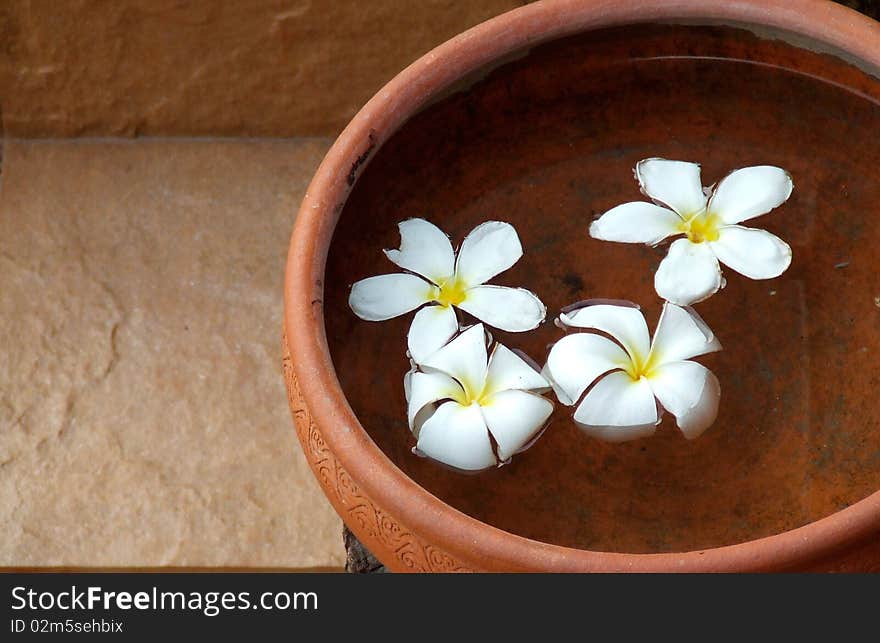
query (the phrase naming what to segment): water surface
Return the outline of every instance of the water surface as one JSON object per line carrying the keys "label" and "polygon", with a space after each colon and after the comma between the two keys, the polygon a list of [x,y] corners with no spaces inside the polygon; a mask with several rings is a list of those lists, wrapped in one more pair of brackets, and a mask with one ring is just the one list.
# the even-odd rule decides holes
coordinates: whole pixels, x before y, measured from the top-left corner
{"label": "water surface", "polygon": [[[433,494],[469,515],[517,534],[556,544],[596,550],[651,552],[690,550],[740,542],[800,526],[856,502],[880,487],[880,384],[875,357],[880,346],[880,286],[875,248],[880,247],[880,109],[878,81],[829,56],[809,53],[732,28],[645,26],[601,31],[545,45],[495,71],[467,91],[450,96],[411,120],[371,159],[345,207],[329,254],[325,305],[328,340],[340,381],[363,427],[396,465]],[[348,286],[359,278],[397,271],[380,250],[398,246],[397,221],[424,216],[451,234],[456,245],[478,223],[492,218],[511,222],[520,233],[526,256],[494,282],[527,287],[541,295],[553,317],[561,307],[585,298],[628,298],[642,305],[653,328],[661,305],[653,289],[653,274],[666,249],[595,241],[586,234],[591,219],[616,204],[641,198],[631,170],[638,160],[654,156],[701,162],[707,186],[737,167],[760,164],[781,165],[793,174],[796,189],[786,205],[750,224],[776,233],[793,245],[794,262],[783,278],[754,282],[727,270],[728,288],[697,308],[723,342],[726,351],[700,359],[718,375],[723,391],[719,419],[701,439],[685,441],[668,415],[654,437],[624,444],[606,444],[584,436],[570,420],[572,409],[558,405],[549,429],[534,447],[503,468],[474,476],[455,474],[409,453],[414,441],[407,428],[402,378],[406,370],[405,337],[411,315],[380,324],[360,321],[347,308]],[[496,333],[501,341],[542,361],[560,333],[550,322],[531,334]]]}

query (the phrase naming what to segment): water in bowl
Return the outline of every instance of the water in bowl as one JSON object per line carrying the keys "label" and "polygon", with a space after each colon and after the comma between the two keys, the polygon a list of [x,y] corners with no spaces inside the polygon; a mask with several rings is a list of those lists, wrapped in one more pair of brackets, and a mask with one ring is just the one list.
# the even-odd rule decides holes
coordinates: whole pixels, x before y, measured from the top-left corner
{"label": "water in bowl", "polygon": [[[830,55],[806,51],[742,28],[651,25],[605,30],[546,44],[499,68],[415,116],[370,159],[344,207],[330,251],[326,277],[325,315],[328,340],[340,383],[365,430],[396,466],[437,497],[471,516],[512,533],[559,545],[617,552],[659,552],[693,550],[746,541],[800,526],[854,503],[880,488],[880,378],[875,360],[880,348],[880,281],[875,248],[880,247],[880,81]],[[631,172],[637,160],[655,156],[700,162],[707,186],[737,167],[770,163],[790,170],[796,187],[788,203],[752,224],[778,234],[792,245],[795,261],[782,278],[753,282],[727,269],[728,287],[696,308],[723,341],[725,351],[700,359],[718,375],[724,391],[717,423],[698,440],[685,441],[668,415],[654,437],[623,444],[607,444],[584,436],[571,421],[572,409],[559,404],[548,429],[535,445],[503,468],[472,476],[459,475],[411,454],[414,441],[407,427],[402,379],[408,367],[404,342],[411,315],[381,323],[361,322],[347,308],[348,287],[360,278],[397,271],[380,250],[398,246],[397,221],[426,216],[459,242],[477,223],[494,218],[513,223],[521,237],[526,255],[494,283],[527,287],[542,296],[552,318],[567,304],[589,298],[622,298],[640,303],[653,326],[661,309],[652,276],[666,249],[592,241],[586,231],[593,217],[617,204],[642,198]],[[560,332],[549,322],[533,333],[495,335],[542,363]]]}

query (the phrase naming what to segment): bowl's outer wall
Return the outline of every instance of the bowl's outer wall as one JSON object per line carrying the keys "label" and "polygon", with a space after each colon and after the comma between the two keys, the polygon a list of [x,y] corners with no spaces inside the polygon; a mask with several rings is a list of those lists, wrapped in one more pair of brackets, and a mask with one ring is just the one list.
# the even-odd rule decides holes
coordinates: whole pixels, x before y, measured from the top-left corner
{"label": "bowl's outer wall", "polygon": [[657,0],[639,3],[559,0],[530,5],[490,21],[446,43],[410,66],[374,97],[343,132],[317,172],[302,205],[291,242],[285,288],[285,337],[284,372],[297,432],[313,471],[339,514],[362,541],[393,571],[756,571],[793,570],[880,571],[880,493],[806,527],[748,543],[679,554],[621,554],[575,550],[527,540],[476,521],[434,498],[399,471],[370,440],[347,404],[330,361],[323,324],[323,273],[333,229],[346,197],[368,157],[413,113],[461,76],[512,51],[549,39],[596,28],[639,22],[682,19],[760,24],[813,38],[880,69],[880,25],[845,8],[818,0],[784,1],[710,2]]}

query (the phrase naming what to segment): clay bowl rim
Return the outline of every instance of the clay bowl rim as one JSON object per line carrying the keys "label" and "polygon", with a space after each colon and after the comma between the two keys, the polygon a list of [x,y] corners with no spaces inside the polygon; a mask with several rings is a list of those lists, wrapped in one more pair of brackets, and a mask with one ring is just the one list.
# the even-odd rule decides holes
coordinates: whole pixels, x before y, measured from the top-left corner
{"label": "clay bowl rim", "polygon": [[460,78],[511,53],[540,43],[594,29],[641,23],[676,20],[746,24],[783,30],[826,45],[880,70],[880,23],[828,0],[740,0],[733,4],[722,0],[544,0],[501,15],[460,34],[418,59],[389,82],[359,111],[332,146],[312,179],[300,208],[289,247],[284,290],[284,327],[295,357],[292,364],[304,400],[329,449],[364,492],[414,532],[463,560],[487,569],[582,571],[743,571],[795,568],[814,563],[859,545],[880,530],[880,490],[850,506],[802,527],[754,540],[721,547],[677,553],[626,553],[582,550],[545,543],[518,536],[472,518],[435,497],[402,472],[374,443],[350,408],[337,378],[328,348],[323,317],[323,281],[330,241],[344,204],[358,174],[371,154],[391,136],[403,122]]}

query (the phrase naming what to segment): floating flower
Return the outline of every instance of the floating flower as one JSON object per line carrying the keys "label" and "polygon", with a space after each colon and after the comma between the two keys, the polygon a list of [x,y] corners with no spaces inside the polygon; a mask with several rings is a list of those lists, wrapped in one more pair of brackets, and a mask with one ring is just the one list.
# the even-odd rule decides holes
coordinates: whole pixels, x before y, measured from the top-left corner
{"label": "floating flower", "polygon": [[781,168],[770,166],[755,166],[736,170],[726,176],[714,190],[702,188],[699,164],[654,158],[640,161],[634,170],[643,192],[656,203],[631,202],[612,208],[590,226],[590,235],[598,239],[654,245],[668,237],[683,233],[685,237],[674,241],[655,275],[655,289],[662,298],[679,305],[687,305],[707,299],[724,285],[719,262],[751,279],[769,279],[781,275],[790,265],[792,254],[790,246],[776,236],[763,230],[735,225],[767,213],[787,200],[794,188],[790,175]]}
{"label": "floating flower", "polygon": [[705,367],[688,359],[718,350],[722,347],[704,321],[691,309],[665,303],[652,343],[644,316],[633,304],[592,304],[560,316],[560,325],[603,333],[575,333],[566,336],[552,347],[544,372],[562,403],[572,406],[587,392],[574,413],[574,421],[588,434],[607,441],[618,442],[651,435],[660,421],[662,412],[657,403],[675,416],[679,428],[687,439],[697,438],[715,421],[720,398],[720,386],[716,377]]}
{"label": "floating flower", "polygon": [[527,448],[539,434],[553,411],[553,403],[539,394],[550,389],[550,384],[540,373],[507,347],[496,343],[490,357],[487,350],[487,337],[482,323],[469,328],[431,355],[405,378],[409,425],[417,440],[416,452],[461,470],[476,471],[505,463],[515,454]]}
{"label": "floating flower", "polygon": [[458,331],[459,325],[454,308],[459,308],[491,326],[505,331],[520,332],[536,328],[545,318],[546,308],[537,296],[525,289],[486,285],[487,281],[514,265],[522,255],[522,247],[515,229],[509,223],[490,221],[479,225],[466,236],[456,257],[449,238],[436,226],[422,219],[412,219],[399,223],[401,242],[400,249],[383,251],[392,262],[411,273],[387,274],[360,280],[352,286],[349,301],[350,307],[362,319],[373,321],[386,320],[422,307],[415,315],[407,337],[410,356],[418,363],[445,344]]}

